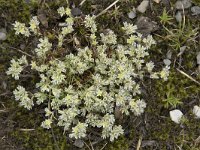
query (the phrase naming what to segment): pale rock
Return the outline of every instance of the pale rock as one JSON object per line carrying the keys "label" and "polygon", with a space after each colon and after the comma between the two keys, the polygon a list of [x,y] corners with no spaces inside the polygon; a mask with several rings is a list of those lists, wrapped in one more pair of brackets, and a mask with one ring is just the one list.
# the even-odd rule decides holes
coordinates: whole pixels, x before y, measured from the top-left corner
{"label": "pale rock", "polygon": [[76,139],[73,145],[79,148],[83,148],[84,146],[84,142],[82,140],[78,139]]}
{"label": "pale rock", "polygon": [[6,40],[7,36],[6,33],[2,32],[0,32],[0,41],[2,41]]}
{"label": "pale rock", "polygon": [[180,11],[178,11],[175,16],[177,22],[180,22],[178,23],[182,22],[182,15]]}
{"label": "pale rock", "polygon": [[172,62],[168,59],[164,59],[163,61],[166,66],[169,66],[171,63]]}
{"label": "pale rock", "polygon": [[197,64],[200,65],[200,51],[197,55],[196,60],[197,58]]}
{"label": "pale rock", "polygon": [[180,110],[176,109],[171,111],[170,112],[170,117],[172,121],[178,124],[180,123],[181,119],[183,116],[183,114]]}
{"label": "pale rock", "polygon": [[136,17],[136,13],[134,11],[130,11],[128,14],[128,16],[130,19],[134,19]]}
{"label": "pale rock", "polygon": [[160,3],[161,0],[153,0],[154,2],[159,3]]}
{"label": "pale rock", "polygon": [[200,13],[200,7],[198,6],[194,6],[191,8],[191,12],[194,13],[191,15],[199,15]]}
{"label": "pale rock", "polygon": [[147,9],[149,5],[149,1],[147,0],[143,0],[137,8],[137,12],[138,10],[139,12],[144,13]]}
{"label": "pale rock", "polygon": [[184,9],[182,8],[186,9],[190,7],[191,7],[192,4],[190,0],[178,0],[175,4],[175,8],[180,10]]}
{"label": "pale rock", "polygon": [[193,114],[197,117],[195,118],[200,118],[200,107],[196,105],[195,105],[193,109]]}

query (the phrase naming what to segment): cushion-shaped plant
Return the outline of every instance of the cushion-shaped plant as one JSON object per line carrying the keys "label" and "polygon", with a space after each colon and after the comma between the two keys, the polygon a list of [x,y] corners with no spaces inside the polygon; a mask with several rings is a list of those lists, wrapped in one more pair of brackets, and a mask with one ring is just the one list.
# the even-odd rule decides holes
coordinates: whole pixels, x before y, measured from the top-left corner
{"label": "cushion-shaped plant", "polygon": [[[17,35],[23,35],[30,38],[34,37],[38,38],[38,44],[36,48],[32,50],[31,58],[27,60],[26,55],[17,60],[11,60],[11,65],[6,74],[13,76],[16,80],[20,80],[20,75],[24,69],[29,68],[33,73],[37,72],[40,80],[36,83],[35,90],[28,92],[20,84],[14,91],[15,99],[19,101],[21,106],[29,110],[34,106],[41,105],[46,106],[45,111],[46,120],[42,122],[41,126],[47,129],[51,128],[52,122],[63,127],[65,132],[69,133],[69,137],[77,139],[86,137],[89,128],[102,128],[102,138],[108,138],[112,141],[122,135],[124,131],[121,125],[115,123],[115,110],[120,111],[122,115],[128,115],[132,113],[136,116],[142,115],[146,106],[145,101],[140,98],[141,92],[140,85],[144,75],[154,79],[162,78],[166,80],[169,74],[169,66],[164,67],[160,72],[154,72],[154,62],[145,62],[145,58],[149,55],[148,51],[152,44],[156,44],[151,35],[144,37],[137,31],[137,27],[126,22],[122,25],[123,37],[123,42],[119,42],[118,37],[113,30],[108,29],[103,33],[99,33],[95,18],[97,17],[88,15],[81,19],[72,16],[70,8],[59,7],[58,12],[61,17],[66,19],[64,25],[56,32],[54,32],[56,39],[52,40],[47,37],[44,30],[41,33],[40,24],[36,15],[32,18],[28,27],[24,23],[14,22],[14,29]],[[79,27],[84,28],[85,32],[83,43],[73,36],[79,29]],[[71,43],[67,40],[69,38],[73,39]],[[75,45],[79,42],[79,46]]]}

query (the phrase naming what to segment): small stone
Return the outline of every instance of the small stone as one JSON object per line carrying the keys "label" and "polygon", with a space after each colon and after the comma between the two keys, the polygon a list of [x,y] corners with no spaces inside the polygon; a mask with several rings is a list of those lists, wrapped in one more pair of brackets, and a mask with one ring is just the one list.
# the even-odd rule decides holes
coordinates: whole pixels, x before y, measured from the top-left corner
{"label": "small stone", "polygon": [[48,22],[47,17],[45,13],[42,9],[39,9],[37,12],[37,14],[38,18],[42,25],[46,27],[47,29],[48,27]]}
{"label": "small stone", "polygon": [[63,22],[64,23],[59,23],[59,27],[67,27],[68,26],[67,23]]}
{"label": "small stone", "polygon": [[195,105],[193,109],[193,114],[197,117],[195,118],[200,118],[200,107],[196,105]]}
{"label": "small stone", "polygon": [[178,0],[175,4],[175,8],[180,10],[184,9],[182,8],[186,9],[190,7],[191,7],[192,4],[190,0]]}
{"label": "small stone", "polygon": [[134,11],[130,11],[128,14],[128,16],[130,19],[134,19],[136,17],[136,13]]}
{"label": "small stone", "polygon": [[161,0],[153,0],[154,2],[159,3],[160,3]]}
{"label": "small stone", "polygon": [[20,49],[23,50],[24,50],[26,46],[24,45],[26,44],[20,44]]}
{"label": "small stone", "polygon": [[137,12],[138,10],[139,12],[144,13],[147,9],[149,5],[149,1],[147,0],[143,0],[137,8]]}
{"label": "small stone", "polygon": [[168,59],[164,59],[163,61],[166,66],[169,66],[171,63],[172,62]]}
{"label": "small stone", "polygon": [[72,8],[71,12],[73,16],[80,16],[82,13],[82,11],[78,8]]}
{"label": "small stone", "polygon": [[186,50],[187,46],[182,46],[181,48],[180,46],[180,51],[177,56],[181,56],[184,52]]}
{"label": "small stone", "polygon": [[29,0],[25,0],[25,3],[30,4],[31,1]]}
{"label": "small stone", "polygon": [[170,112],[170,117],[172,121],[178,124],[180,123],[181,119],[183,116],[183,114],[180,110],[176,109],[171,111]]}
{"label": "small stone", "polygon": [[191,9],[191,10],[193,14],[191,15],[199,15],[200,13],[200,7],[198,6],[193,6]]}
{"label": "small stone", "polygon": [[197,55],[196,60],[197,58],[197,64],[200,65],[200,51]]}
{"label": "small stone", "polygon": [[156,145],[156,141],[154,140],[146,140],[142,141],[142,146],[140,147],[144,147]]}
{"label": "small stone", "polygon": [[0,32],[0,41],[2,41],[6,40],[7,36],[6,33],[2,32]]}
{"label": "small stone", "polygon": [[169,50],[166,55],[167,59],[171,59],[172,55],[172,51],[170,50]]}
{"label": "small stone", "polygon": [[150,18],[141,16],[142,17],[139,17],[136,23],[137,27],[138,27],[137,31],[140,33],[141,33],[145,35],[147,35],[157,30],[159,27],[156,22],[151,21],[151,20]]}
{"label": "small stone", "polygon": [[175,16],[177,22],[180,22],[178,23],[182,22],[182,15],[180,11],[178,11]]}
{"label": "small stone", "polygon": [[83,148],[84,146],[84,142],[82,140],[79,139],[75,140],[75,141],[73,145],[79,148]]}

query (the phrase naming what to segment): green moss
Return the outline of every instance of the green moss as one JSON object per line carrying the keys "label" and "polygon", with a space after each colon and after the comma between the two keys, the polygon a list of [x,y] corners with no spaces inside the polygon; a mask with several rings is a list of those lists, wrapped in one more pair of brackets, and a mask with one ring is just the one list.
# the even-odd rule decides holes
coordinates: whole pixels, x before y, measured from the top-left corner
{"label": "green moss", "polygon": [[155,85],[156,87],[156,94],[158,95],[159,99],[159,103],[163,103],[163,99],[164,100],[168,98],[167,95],[171,95],[170,96],[178,99],[184,102],[185,100],[185,103],[188,97],[192,97],[192,95],[195,95],[200,92],[200,89],[198,88],[198,84],[195,83],[188,78],[186,77],[176,70],[171,69],[169,78],[167,82],[165,82],[158,80]]}
{"label": "green moss", "polygon": [[24,131],[16,130],[11,134],[17,141],[21,146],[22,144],[25,149],[36,150],[52,150],[57,149],[57,145],[61,150],[65,150],[71,147],[67,144],[67,141],[66,136],[60,134],[60,132],[53,131],[56,132],[53,134],[57,135],[55,134],[59,133],[59,136],[57,136],[57,140],[55,144],[55,141],[53,140],[52,133],[51,135],[50,131],[47,131],[39,127],[36,130],[32,131]]}
{"label": "green moss", "polygon": [[128,141],[129,140],[124,137],[120,137],[120,138],[116,140],[112,143],[109,143],[106,147],[105,149],[108,150],[128,150],[129,148]]}

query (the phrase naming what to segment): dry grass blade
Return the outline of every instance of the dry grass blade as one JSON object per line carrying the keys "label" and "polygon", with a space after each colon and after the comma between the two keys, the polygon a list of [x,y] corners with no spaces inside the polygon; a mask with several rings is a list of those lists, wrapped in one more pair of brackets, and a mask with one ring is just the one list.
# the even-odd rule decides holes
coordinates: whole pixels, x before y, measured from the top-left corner
{"label": "dry grass blade", "polygon": [[118,2],[120,1],[118,0],[115,1],[105,9],[96,16],[97,17],[98,17],[103,14],[107,12],[107,10],[108,10],[112,7]]}
{"label": "dry grass blade", "polygon": [[142,136],[140,136],[137,144],[136,150],[140,150],[141,145],[142,141]]}
{"label": "dry grass blade", "polygon": [[9,111],[6,110],[0,110],[0,113],[5,113]]}
{"label": "dry grass blade", "polygon": [[83,2],[86,2],[86,0],[82,0],[80,4],[78,5],[81,6],[85,3]]}
{"label": "dry grass blade", "polygon": [[189,75],[177,68],[177,71],[184,75],[185,76],[193,81],[199,85],[200,85],[200,82],[199,82],[193,78]]}
{"label": "dry grass blade", "polygon": [[36,129],[24,129],[22,128],[18,130],[28,132],[31,132],[29,131],[34,131]]}

